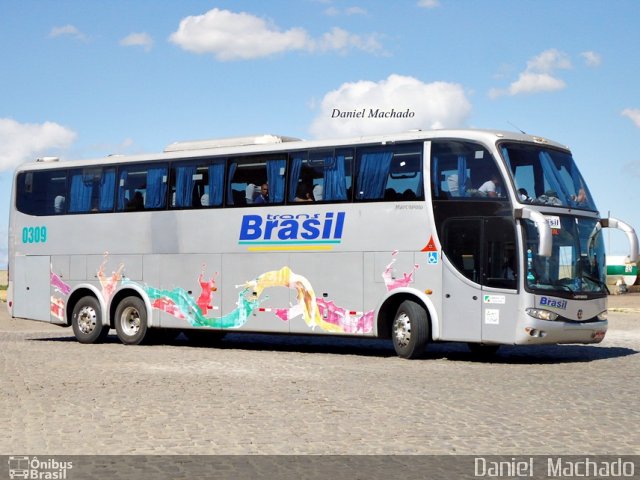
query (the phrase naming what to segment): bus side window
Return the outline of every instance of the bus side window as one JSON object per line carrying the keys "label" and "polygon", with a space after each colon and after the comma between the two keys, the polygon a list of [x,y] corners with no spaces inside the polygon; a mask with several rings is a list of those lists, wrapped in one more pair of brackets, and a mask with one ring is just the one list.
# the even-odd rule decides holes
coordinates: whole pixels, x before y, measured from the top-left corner
{"label": "bus side window", "polygon": [[431,151],[431,173],[432,193],[434,200],[441,200],[471,198],[475,199],[490,198],[506,198],[506,193],[504,180],[500,174],[494,159],[490,152],[482,146],[471,142],[455,141],[433,141]]}
{"label": "bus side window", "polygon": [[[283,154],[235,158],[230,160],[228,169],[227,192],[226,205],[231,206],[236,206],[272,204],[280,204],[284,202],[286,159]],[[265,194],[261,193],[264,189]]]}
{"label": "bus side window", "polygon": [[357,180],[356,200],[363,201],[403,201],[420,200],[424,198],[424,190],[423,185],[421,144],[413,144],[411,145],[396,145],[380,147],[358,149]]}
{"label": "bus side window", "polygon": [[103,212],[109,212],[113,210],[115,197],[115,168],[102,168],[88,167],[90,168],[74,169],[69,172],[70,183],[68,213],[74,213]]}
{"label": "bus side window", "polygon": [[[353,153],[352,149],[316,150],[308,152],[295,152],[291,154],[288,187],[288,202],[293,203],[302,200],[306,201],[341,202],[349,201],[351,197]],[[301,193],[305,198],[296,197]]]}
{"label": "bus side window", "polygon": [[211,164],[203,162],[186,162],[174,163],[171,168],[170,203],[170,208],[193,208],[221,206],[223,197],[224,181],[224,160],[218,159]]}
{"label": "bus side window", "polygon": [[165,208],[168,182],[168,169],[165,164],[153,165],[134,165],[121,167],[118,174],[118,211],[124,210],[129,211],[147,209],[160,209]]}
{"label": "bus side window", "polygon": [[65,213],[66,206],[67,184],[67,170],[53,170],[51,171],[29,172],[19,173],[17,181],[16,204],[18,211],[26,214],[39,216],[50,215],[57,215]]}

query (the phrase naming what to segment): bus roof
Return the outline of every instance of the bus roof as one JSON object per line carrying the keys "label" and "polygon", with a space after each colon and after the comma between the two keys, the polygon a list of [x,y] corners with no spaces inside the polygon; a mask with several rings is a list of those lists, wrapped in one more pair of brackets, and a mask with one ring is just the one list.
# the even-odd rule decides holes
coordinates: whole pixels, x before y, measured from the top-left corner
{"label": "bus roof", "polygon": [[[348,146],[369,145],[437,139],[452,138],[476,141],[490,145],[499,140],[508,140],[531,143],[537,143],[568,150],[568,146],[540,137],[517,132],[475,129],[440,129],[438,130],[416,130],[400,133],[332,139],[312,140],[303,140],[293,137],[267,134],[241,137],[231,137],[198,141],[176,142],[167,146],[163,152],[129,155],[110,155],[106,157],[82,160],[55,161],[55,168],[65,168],[101,164],[113,164],[146,161],[162,161],[213,156],[226,156],[247,154],[270,153],[286,150],[299,150]],[[52,162],[39,161],[31,164],[21,164],[16,171],[45,169],[52,168]]]}

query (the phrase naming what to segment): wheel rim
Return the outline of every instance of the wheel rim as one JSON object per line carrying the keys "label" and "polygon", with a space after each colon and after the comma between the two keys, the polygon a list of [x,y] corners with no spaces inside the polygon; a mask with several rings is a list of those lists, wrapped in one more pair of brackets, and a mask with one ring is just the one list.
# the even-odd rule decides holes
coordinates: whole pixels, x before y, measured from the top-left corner
{"label": "wheel rim", "polygon": [[81,308],[78,314],[77,319],[78,328],[82,334],[86,335],[90,334],[95,330],[97,323],[97,314],[95,309],[89,306],[85,306]]}
{"label": "wheel rim", "polygon": [[124,333],[128,336],[134,336],[140,331],[141,321],[139,313],[137,309],[133,307],[127,307],[122,313],[120,319],[120,324]]}
{"label": "wheel rim", "polygon": [[393,328],[393,332],[396,343],[398,345],[401,347],[408,347],[411,337],[411,327],[410,318],[405,313],[401,313],[394,321]]}

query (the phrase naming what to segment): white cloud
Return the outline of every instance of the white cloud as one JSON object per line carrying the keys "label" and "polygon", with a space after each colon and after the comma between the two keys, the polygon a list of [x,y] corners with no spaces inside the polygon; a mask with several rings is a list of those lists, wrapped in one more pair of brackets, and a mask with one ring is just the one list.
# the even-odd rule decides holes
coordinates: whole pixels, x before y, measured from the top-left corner
{"label": "white cloud", "polygon": [[53,27],[49,34],[49,38],[55,38],[59,37],[66,36],[73,38],[77,40],[85,41],[89,38],[76,27],[72,25],[68,24],[63,26]]}
{"label": "white cloud", "polygon": [[556,70],[564,70],[572,68],[571,60],[566,53],[553,49],[549,49],[530,59],[524,72],[520,73],[518,79],[512,83],[507,89],[491,89],[488,95],[493,98],[504,95],[510,95],[527,94],[548,91],[554,91],[563,89],[567,86],[563,80],[555,76]]}
{"label": "white cloud", "polygon": [[601,65],[602,61],[602,56],[596,52],[590,51],[585,51],[579,55],[584,59],[585,63],[588,67],[597,67]]}
{"label": "white cloud", "polygon": [[324,11],[325,15],[330,16],[334,16],[345,15],[349,16],[354,15],[367,15],[368,11],[361,7],[354,6],[345,8],[341,10],[333,6],[331,6]]}
{"label": "white cloud", "polygon": [[636,126],[640,128],[640,109],[636,109],[626,108],[628,109],[624,109],[621,113],[622,115],[628,117]]}
{"label": "white cloud", "polygon": [[419,0],[417,4],[419,7],[424,8],[429,8],[429,9],[438,7],[441,5],[440,4],[439,0]]}
{"label": "white cloud", "polygon": [[49,154],[53,151],[69,147],[74,141],[77,136],[75,132],[54,122],[47,122],[40,124],[22,124],[10,118],[0,118],[0,171],[12,169],[22,163],[35,160],[40,155]]}
{"label": "white cloud", "polygon": [[326,33],[317,41],[310,43],[309,48],[311,50],[329,51],[333,50],[345,52],[352,48],[372,53],[381,52],[382,48],[375,35],[364,36],[356,35],[335,26],[330,32]]}
{"label": "white cloud", "polygon": [[558,69],[568,69],[572,68],[572,65],[568,55],[566,53],[553,49],[548,49],[527,62],[527,72],[550,73]]}
{"label": "white cloud", "polygon": [[[378,82],[362,81],[342,84],[338,89],[328,92],[320,102],[319,112],[310,128],[312,135],[319,138],[353,136],[396,132],[420,128],[425,129],[463,126],[471,110],[471,105],[467,98],[461,85],[443,82],[424,83],[413,77],[392,74],[386,79]],[[382,112],[411,113],[409,117],[396,116],[392,118],[371,117],[370,113],[377,110]],[[335,114],[337,109],[340,113],[364,111],[362,118],[343,118]]]}
{"label": "white cloud", "polygon": [[132,33],[124,38],[120,41],[120,45],[125,46],[138,46],[142,47],[146,51],[150,51],[153,46],[154,42],[151,36],[146,33],[143,32],[139,33]]}
{"label": "white cloud", "polygon": [[170,41],[190,52],[201,54],[213,54],[219,61],[246,60],[264,57],[287,51],[320,51],[357,49],[369,52],[382,51],[374,35],[364,36],[356,35],[336,27],[318,39],[313,39],[305,29],[297,27],[282,31],[262,18],[243,12],[237,13],[216,8],[202,15],[185,17],[180,23],[178,30],[170,35]]}

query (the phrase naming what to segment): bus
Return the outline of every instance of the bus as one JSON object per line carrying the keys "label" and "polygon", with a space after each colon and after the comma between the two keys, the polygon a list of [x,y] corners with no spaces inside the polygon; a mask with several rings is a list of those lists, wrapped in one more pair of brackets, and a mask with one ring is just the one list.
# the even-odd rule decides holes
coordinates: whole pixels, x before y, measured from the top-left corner
{"label": "bus", "polygon": [[141,344],[160,334],[182,332],[190,339],[218,340],[228,332],[259,332],[388,338],[401,358],[419,357],[430,342],[464,342],[474,353],[491,354],[501,345],[588,344],[602,342],[608,327],[604,228],[622,229],[629,239],[629,264],[638,261],[638,241],[634,228],[615,218],[601,218],[588,187],[567,147],[545,138],[503,131],[443,129],[335,140],[304,141],[291,137],[264,135],[171,144],[160,153],[68,162],[49,157],[19,167],[14,175],[10,215],[8,308],[11,316],[69,326],[80,343],[102,342],[113,328],[123,344]]}

